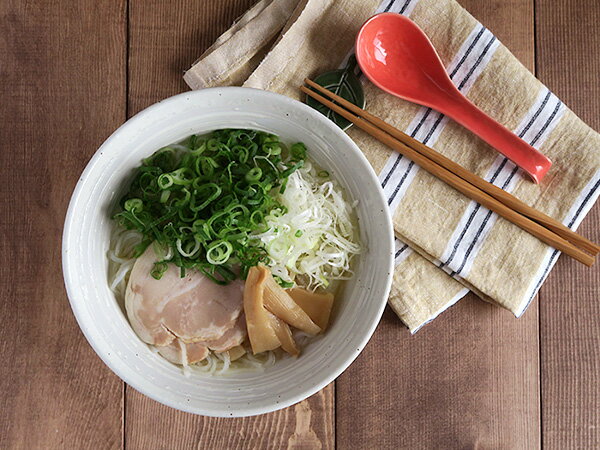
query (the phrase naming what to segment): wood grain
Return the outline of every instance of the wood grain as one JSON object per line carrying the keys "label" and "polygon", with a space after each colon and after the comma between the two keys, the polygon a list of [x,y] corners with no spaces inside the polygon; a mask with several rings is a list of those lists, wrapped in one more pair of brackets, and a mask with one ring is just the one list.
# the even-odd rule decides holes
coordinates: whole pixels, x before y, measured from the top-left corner
{"label": "wood grain", "polygon": [[[123,0],[108,2],[49,0],[30,2],[7,0],[0,2],[0,99],[0,164],[4,180],[1,184],[0,251],[11,262],[0,265],[0,421],[0,448],[174,448],[334,448],[506,448],[600,448],[600,302],[600,274],[597,267],[589,271],[562,257],[541,292],[539,306],[535,301],[521,320],[469,296],[412,337],[389,310],[363,354],[337,382],[304,402],[277,413],[246,419],[210,419],[177,412],[128,389],[97,357],[77,327],[64,293],[60,264],[60,239],[67,203],[78,176],[95,149],[126,117],[160,99],[187,90],[180,74],[253,1]],[[580,0],[458,0],[493,32],[532,70],[534,66],[534,16],[538,76],[591,126],[600,131],[599,35],[600,3]],[[600,241],[600,207],[594,208],[579,230],[593,240]]]}
{"label": "wood grain", "polygon": [[283,448],[302,449],[334,449],[333,413],[334,393],[332,384],[307,400],[278,412],[252,417],[231,419],[200,417],[174,410],[150,399],[129,388],[127,392],[126,449],[214,449],[279,449]]}
{"label": "wood grain", "polygon": [[[248,448],[334,448],[334,386],[327,386],[324,390],[299,404],[278,412],[261,416],[241,419],[218,419],[195,416],[177,411],[159,404],[128,387],[126,393],[126,447],[133,449],[159,448],[180,449],[188,448],[209,449]],[[239,16],[250,7],[254,0],[237,0],[226,2],[216,0],[197,2],[181,0],[171,2],[130,0],[129,19],[129,112],[132,114],[161,99],[189,89],[182,79],[182,72]]]}
{"label": "wood grain", "polygon": [[530,315],[517,322],[508,312],[482,302],[471,295],[411,337],[391,310],[387,309],[376,333],[359,358],[336,382],[336,428],[337,444],[341,449],[400,448],[412,449],[465,448],[539,448],[539,419],[537,339],[537,316]]}
{"label": "wood grain", "polygon": [[257,0],[204,0],[200,1],[180,0],[166,2],[161,0],[129,0],[129,91],[128,100],[130,116],[161,99],[189,90],[183,79],[183,74],[203,52],[207,48],[240,16],[254,4]]}
{"label": "wood grain", "polygon": [[[600,386],[598,382],[600,367],[600,272],[597,266],[591,270],[582,270],[562,256],[542,289],[540,296],[540,328],[542,383],[542,426],[544,447],[551,449],[584,448],[600,448]],[[600,20],[600,3],[582,0],[536,0],[537,57],[538,75],[562,100],[596,130],[600,130],[600,85],[597,78],[600,68],[598,24]],[[596,204],[580,228],[581,233],[595,240],[600,239],[600,208]]]}
{"label": "wood grain", "polygon": [[90,0],[25,2],[15,0],[0,2],[0,99],[0,165],[4,182],[0,183],[0,198],[2,203],[0,249],[5,261],[0,267],[0,318],[0,448],[122,448],[122,383],[97,357],[78,329],[66,297],[61,274],[61,232],[67,204],[79,174],[100,143],[123,121],[125,113],[124,77],[125,73],[125,9],[123,1],[99,2]]}
{"label": "wood grain", "polygon": [[[355,363],[336,382],[336,437],[339,448],[538,448],[540,444],[539,370],[538,349],[538,310],[535,302],[521,320],[517,320],[508,312],[484,303],[471,295],[411,337],[389,309],[370,343]],[[462,4],[503,41],[525,65],[532,69],[534,58],[533,23],[533,2],[528,0],[496,1],[463,1]]]}

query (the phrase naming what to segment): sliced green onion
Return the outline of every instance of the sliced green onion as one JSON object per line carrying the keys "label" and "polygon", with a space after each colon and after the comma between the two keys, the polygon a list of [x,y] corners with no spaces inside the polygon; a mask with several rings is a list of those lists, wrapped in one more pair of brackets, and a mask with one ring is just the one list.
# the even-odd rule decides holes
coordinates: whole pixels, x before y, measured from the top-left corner
{"label": "sliced green onion", "polygon": [[[205,208],[213,201],[218,198],[222,191],[220,187],[214,183],[208,183],[201,186],[196,190],[191,202],[190,207],[191,211],[197,212]],[[200,201],[202,203],[195,204]]]}
{"label": "sliced green onion", "polygon": [[163,174],[158,177],[157,182],[160,189],[167,189],[173,185],[174,184],[173,177],[169,174]]}
{"label": "sliced green onion", "polygon": [[264,213],[259,210],[253,211],[250,217],[250,222],[253,227],[257,227],[264,222]]}
{"label": "sliced green onion", "polygon": [[143,211],[143,202],[141,199],[137,198],[133,198],[124,202],[124,209],[132,213],[139,212]]}
{"label": "sliced green onion", "polygon": [[174,171],[169,174],[171,177],[173,184],[178,185],[187,185],[191,184],[194,178],[193,172],[187,167],[183,167]]}
{"label": "sliced green onion", "polygon": [[168,270],[168,266],[167,262],[163,261],[159,262],[154,263],[154,266],[151,272],[151,276],[156,279],[159,280],[161,279],[164,273]]}
{"label": "sliced green onion", "polygon": [[[183,276],[188,269],[199,270],[219,283],[226,283],[238,277],[244,278],[251,266],[269,261],[264,245],[251,237],[251,233],[267,231],[265,217],[285,213],[285,209],[277,200],[277,191],[284,191],[289,176],[302,165],[307,152],[304,144],[294,144],[288,149],[275,135],[253,130],[227,130],[216,130],[204,138],[192,135],[181,144],[163,148],[144,160],[137,170],[128,192],[121,201],[123,209],[113,216],[122,226],[139,231],[143,236],[143,242],[136,250],[137,257],[153,242],[166,250],[161,254],[179,268]],[[152,276],[161,277],[168,264],[163,258],[152,270]]]}
{"label": "sliced green onion", "polygon": [[262,149],[268,155],[277,155],[281,154],[282,149],[280,144],[277,142],[267,142],[263,144]]}
{"label": "sliced green onion", "polygon": [[221,143],[216,139],[209,139],[206,144],[207,148],[212,151],[219,149],[219,148],[221,145]]}
{"label": "sliced green onion", "polygon": [[[191,195],[190,191],[186,188],[182,188],[180,192],[183,192],[184,196],[183,197],[178,199],[173,203],[175,207],[180,208],[184,207],[190,200],[191,196]],[[165,191],[163,193],[169,193],[172,191]]]}
{"label": "sliced green onion", "polygon": [[187,147],[191,149],[195,148],[197,145],[197,135],[194,134],[190,136],[187,141]]}
{"label": "sliced green onion", "polygon": [[172,191],[165,190],[161,192],[160,200],[160,203],[166,203],[170,196],[171,192]]}
{"label": "sliced green onion", "polygon": [[289,177],[293,172],[302,167],[303,167],[304,163],[304,160],[299,160],[301,161],[296,162],[293,166],[285,170],[281,173],[281,176],[285,178]]}
{"label": "sliced green onion", "polygon": [[233,156],[240,162],[238,163],[244,164],[247,162],[249,153],[249,149],[244,147],[245,146],[237,145],[231,148],[232,156]]}
{"label": "sliced green onion", "polygon": [[211,157],[201,156],[197,158],[195,165],[195,169],[197,174],[204,177],[209,178],[213,176],[215,171],[215,168],[219,167],[218,163]]}
{"label": "sliced green onion", "polygon": [[231,243],[227,241],[221,240],[212,243],[208,246],[206,256],[208,262],[215,265],[220,265],[224,263],[228,260],[230,256],[233,251],[233,247]]}
{"label": "sliced green onion", "polygon": [[199,240],[196,240],[192,242],[188,242],[184,245],[181,240],[182,239],[177,239],[176,244],[177,249],[181,255],[188,258],[192,257],[200,250],[201,244]]}
{"label": "sliced green onion", "polygon": [[257,181],[261,178],[262,174],[262,170],[258,167],[257,167],[250,169],[247,173],[245,177],[246,181],[250,182]]}
{"label": "sliced green onion", "polygon": [[292,282],[284,281],[281,277],[277,276],[274,276],[275,281],[283,288],[286,289],[294,287],[294,283]]}
{"label": "sliced green onion", "polygon": [[191,151],[191,153],[193,156],[197,156],[203,154],[206,149],[206,142],[202,142],[198,147]]}
{"label": "sliced green onion", "polygon": [[306,159],[306,155],[307,151],[306,146],[302,143],[296,143],[291,146],[290,151],[293,159],[300,160]]}

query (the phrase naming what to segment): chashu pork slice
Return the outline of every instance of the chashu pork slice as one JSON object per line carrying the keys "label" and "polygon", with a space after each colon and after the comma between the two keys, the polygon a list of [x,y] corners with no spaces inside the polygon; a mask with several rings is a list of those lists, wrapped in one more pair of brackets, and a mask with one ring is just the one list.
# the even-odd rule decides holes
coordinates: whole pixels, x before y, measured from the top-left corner
{"label": "chashu pork slice", "polygon": [[[166,346],[156,347],[161,355],[171,363],[184,365],[191,364],[204,360],[209,355],[209,349],[201,343],[185,343],[177,338]],[[187,361],[184,362],[183,353],[184,349]]]}
{"label": "chashu pork slice", "polygon": [[245,315],[242,313],[237,320],[234,326],[225,332],[220,338],[209,341],[200,341],[210,349],[216,352],[224,352],[243,343],[247,336]]}
{"label": "chashu pork slice", "polygon": [[188,270],[185,277],[181,279],[179,268],[170,264],[160,280],[154,279],[150,273],[157,258],[151,244],[143,255],[138,258],[133,267],[127,287],[125,299],[126,311],[133,329],[144,342],[158,346],[166,346],[173,342],[176,337],[187,343],[202,341],[213,341],[221,339],[235,325],[243,310],[243,281],[237,280],[225,286],[219,285],[195,270]]}
{"label": "chashu pork slice", "polygon": [[[170,362],[177,364],[192,364],[204,360],[208,355],[210,350],[217,352],[224,352],[240,346],[246,338],[246,332],[245,317],[242,313],[233,327],[228,330],[218,339],[210,341],[201,341],[186,343],[180,339],[176,338],[166,346],[162,346],[156,347],[161,355]],[[184,361],[184,353],[187,360],[188,361]],[[240,351],[236,351],[236,354]]]}

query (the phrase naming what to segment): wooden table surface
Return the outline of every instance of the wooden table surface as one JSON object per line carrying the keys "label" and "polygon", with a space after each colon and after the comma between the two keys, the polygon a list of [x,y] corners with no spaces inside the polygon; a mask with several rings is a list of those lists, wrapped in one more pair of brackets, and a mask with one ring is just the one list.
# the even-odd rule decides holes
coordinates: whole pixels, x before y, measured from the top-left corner
{"label": "wooden table surface", "polygon": [[[150,400],[125,384],[100,361],[78,328],[67,301],[61,273],[61,234],[67,203],[80,172],[101,142],[132,114],[159,100],[187,89],[181,74],[254,0],[76,0],[0,1],[0,100],[1,234],[0,371],[0,448],[95,448],[162,449],[279,448],[283,447],[359,449],[388,448],[600,448],[600,273],[562,257],[538,297],[521,320],[470,295],[412,337],[389,309],[365,351],[337,381],[304,402],[275,413],[245,419],[213,419],[182,413]],[[491,29],[516,56],[591,126],[600,131],[600,3],[596,0],[459,0],[474,15]],[[596,206],[580,228],[583,234],[600,242],[600,207]]]}

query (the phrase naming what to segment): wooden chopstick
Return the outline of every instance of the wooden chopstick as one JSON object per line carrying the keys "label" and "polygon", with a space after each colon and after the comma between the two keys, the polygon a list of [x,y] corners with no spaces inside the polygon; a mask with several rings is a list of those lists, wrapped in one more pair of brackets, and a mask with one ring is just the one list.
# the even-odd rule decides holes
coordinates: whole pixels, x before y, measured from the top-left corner
{"label": "wooden chopstick", "polygon": [[468,197],[472,199],[528,232],[545,243],[588,266],[594,265],[594,257],[586,253],[551,230],[512,209],[500,201],[441,165],[407,145],[368,121],[354,114],[302,85],[301,91],[313,98],[348,120],[381,142],[404,155],[422,168],[443,181]]}
{"label": "wooden chopstick", "polygon": [[600,252],[600,246],[573,231],[555,219],[531,207],[500,188],[472,173],[463,167],[377,117],[351,103],[309,79],[305,79],[306,84],[334,100],[348,110],[368,121],[413,149],[467,181],[498,200],[514,210],[553,231],[564,239],[595,256]]}

